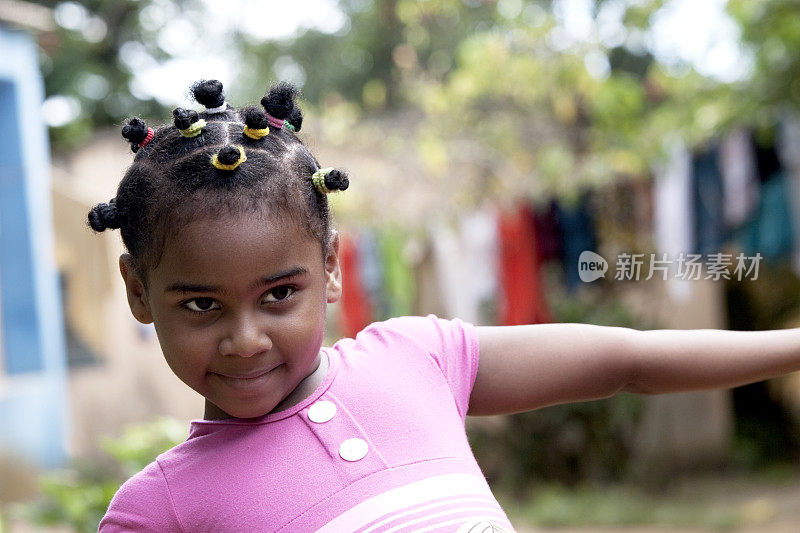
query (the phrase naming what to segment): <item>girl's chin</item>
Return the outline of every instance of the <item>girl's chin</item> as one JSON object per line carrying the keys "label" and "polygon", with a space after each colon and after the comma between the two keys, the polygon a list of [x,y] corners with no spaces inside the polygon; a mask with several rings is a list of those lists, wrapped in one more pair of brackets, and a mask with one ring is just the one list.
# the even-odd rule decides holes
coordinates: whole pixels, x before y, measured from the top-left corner
{"label": "girl's chin", "polygon": [[230,406],[225,409],[223,409],[206,399],[206,405],[204,419],[209,420],[223,420],[232,418],[245,419],[252,419],[261,417],[271,413],[274,409],[276,405],[268,406],[261,405],[259,406],[252,405],[242,406]]}

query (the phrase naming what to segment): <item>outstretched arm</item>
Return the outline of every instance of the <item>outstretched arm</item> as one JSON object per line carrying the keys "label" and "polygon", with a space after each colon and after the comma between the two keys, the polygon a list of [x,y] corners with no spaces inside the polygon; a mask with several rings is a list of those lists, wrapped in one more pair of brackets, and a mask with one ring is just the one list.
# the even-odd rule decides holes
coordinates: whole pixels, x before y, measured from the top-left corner
{"label": "outstretched arm", "polygon": [[480,359],[477,377],[470,399],[469,415],[480,415],[519,412],[555,404],[604,398],[621,391],[651,394],[733,387],[765,379],[800,369],[800,330],[783,330],[752,332],[713,330],[658,330],[646,331],[580,324],[544,324],[531,326],[479,327]]}

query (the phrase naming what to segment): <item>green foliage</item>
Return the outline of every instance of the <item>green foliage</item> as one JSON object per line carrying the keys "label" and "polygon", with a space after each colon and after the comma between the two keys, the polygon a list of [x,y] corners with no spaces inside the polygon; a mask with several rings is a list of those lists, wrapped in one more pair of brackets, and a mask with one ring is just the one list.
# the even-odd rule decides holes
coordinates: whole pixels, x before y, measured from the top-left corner
{"label": "green foliage", "polygon": [[489,481],[518,494],[525,494],[534,483],[550,481],[573,485],[584,480],[603,482],[618,481],[625,477],[636,422],[641,411],[641,398],[628,394],[620,394],[611,399],[555,406],[531,412],[510,415],[503,430],[471,430],[470,436],[474,451]]}
{"label": "green foliage", "polygon": [[[568,194],[577,187],[611,181],[617,176],[645,175],[660,155],[665,139],[679,137],[691,144],[704,142],[739,122],[769,130],[787,107],[797,107],[800,97],[800,16],[796,0],[729,0],[727,9],[739,27],[742,42],[754,59],[752,78],[731,84],[701,76],[689,66],[661,65],[642,45],[660,10],[670,8],[667,0],[624,0],[620,3],[596,0],[591,13],[598,20],[607,6],[622,7],[623,41],[609,50],[597,36],[571,42],[560,37],[561,23],[550,0],[507,2],[472,0],[338,0],[347,21],[343,29],[332,34],[307,29],[285,39],[257,40],[242,31],[234,36],[227,57],[242,64],[233,96],[252,101],[263,93],[264,81],[280,77],[282,65],[293,64],[303,73],[305,98],[314,106],[346,101],[372,113],[391,108],[424,111],[416,145],[424,160],[428,151],[425,140],[435,136],[444,142],[468,138],[483,149],[473,157],[489,172],[489,188],[473,192],[476,197],[513,191],[534,195]],[[80,0],[72,2],[48,0],[46,6],[78,5],[84,12],[80,24],[59,28],[54,39],[45,39],[43,64],[47,95],[62,94],[77,100],[82,111],[77,120],[51,131],[56,147],[79,144],[97,126],[120,122],[126,115],[165,116],[156,100],[141,101],[130,88],[135,69],[170,59],[173,51],[161,38],[173,19],[201,33],[209,24],[197,5],[180,0]],[[566,153],[569,164],[553,177],[553,157]],[[587,63],[610,65],[607,74],[589,70]],[[445,148],[437,159],[451,160],[463,156]],[[529,163],[543,158],[542,166]]]}
{"label": "green foliage", "polygon": [[150,423],[129,427],[118,439],[107,439],[100,445],[110,456],[105,460],[85,460],[76,462],[72,467],[51,472],[40,478],[41,499],[20,509],[17,514],[39,525],[66,525],[79,532],[95,531],[115,492],[126,479],[141,470],[161,453],[186,439],[185,424],[173,419],[162,418]]}
{"label": "green foliage", "polygon": [[22,514],[36,524],[41,526],[54,525],[66,525],[79,532],[96,531],[98,524],[120,484],[116,481],[85,478],[73,471],[64,471],[52,472],[40,480],[43,497],[39,502],[33,504]]}
{"label": "green foliage", "polygon": [[797,109],[800,102],[800,21],[800,13],[797,0],[728,0],[728,11],[739,24],[742,34],[742,41],[750,50],[754,56],[755,70],[749,83],[742,87],[740,92],[743,99],[750,103],[751,120],[757,120],[756,114],[766,115],[769,121],[775,121],[786,107]]}
{"label": "green foliage", "polygon": [[120,439],[106,439],[102,445],[103,449],[113,457],[123,469],[125,477],[129,477],[138,472],[155,459],[156,456],[186,439],[186,429],[185,424],[175,419],[160,418],[151,423],[128,427]]}
{"label": "green foliage", "polygon": [[[46,96],[60,95],[69,98],[77,107],[78,113],[75,119],[65,125],[51,128],[51,140],[56,149],[68,149],[82,144],[98,126],[120,124],[125,117],[134,114],[147,117],[164,116],[165,110],[157,101],[144,95],[138,98],[130,88],[135,71],[145,65],[167,60],[173,56],[160,43],[158,38],[171,14],[180,13],[189,17],[201,18],[198,14],[184,9],[185,0],[47,0],[40,3],[53,8],[57,24],[55,32],[40,39]],[[157,17],[151,16],[156,10],[161,14]]]}
{"label": "green foliage", "polygon": [[569,489],[555,484],[543,484],[534,490],[523,501],[500,494],[498,498],[506,511],[514,520],[542,528],[573,527],[632,527],[643,524],[674,529],[699,528],[713,530],[728,530],[741,525],[745,520],[741,510],[732,505],[712,505],[703,501],[648,496],[635,487],[583,485]]}
{"label": "green foliage", "polygon": [[414,106],[414,96],[409,97],[415,77],[423,73],[439,78],[451,70],[454,64],[453,53],[459,42],[478,28],[488,26],[495,11],[492,2],[463,2],[459,0],[431,0],[424,2],[404,0],[339,0],[339,6],[346,14],[348,23],[342,31],[330,34],[314,30],[304,30],[297,36],[289,39],[268,41],[256,41],[239,34],[243,59],[253,67],[243,73],[245,84],[261,87],[264,80],[277,78],[276,62],[280,57],[296,63],[306,75],[303,90],[304,96],[313,104],[332,99],[345,99],[373,112],[391,108]]}

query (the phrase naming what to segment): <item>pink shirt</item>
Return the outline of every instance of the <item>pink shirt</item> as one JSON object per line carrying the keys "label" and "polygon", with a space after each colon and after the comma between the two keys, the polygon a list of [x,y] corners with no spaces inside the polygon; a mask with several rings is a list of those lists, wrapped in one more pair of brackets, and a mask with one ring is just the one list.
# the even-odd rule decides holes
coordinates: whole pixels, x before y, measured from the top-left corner
{"label": "pink shirt", "polygon": [[398,318],[370,325],[353,339],[344,339],[324,350],[330,367],[322,383],[310,397],[289,409],[250,420],[192,421],[188,439],[163,454],[120,487],[99,527],[100,532],[135,531],[292,532],[465,531],[478,524],[513,528],[494,498],[472,454],[463,426],[478,365],[478,342],[474,326],[458,320],[448,321],[431,316]]}

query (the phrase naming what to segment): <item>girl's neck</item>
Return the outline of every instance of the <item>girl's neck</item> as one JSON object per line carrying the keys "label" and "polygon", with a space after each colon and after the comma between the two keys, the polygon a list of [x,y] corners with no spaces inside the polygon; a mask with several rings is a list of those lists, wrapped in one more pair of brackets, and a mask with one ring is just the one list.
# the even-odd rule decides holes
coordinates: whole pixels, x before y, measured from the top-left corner
{"label": "girl's neck", "polygon": [[[269,412],[262,416],[286,410],[301,402],[313,394],[325,378],[329,367],[328,357],[321,351],[310,373],[300,382],[296,388]],[[204,420],[222,420],[234,418],[207,399],[205,399]]]}

